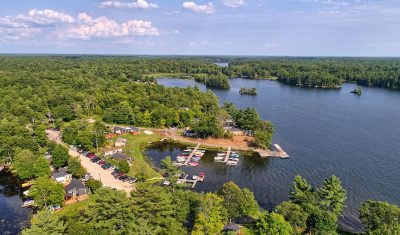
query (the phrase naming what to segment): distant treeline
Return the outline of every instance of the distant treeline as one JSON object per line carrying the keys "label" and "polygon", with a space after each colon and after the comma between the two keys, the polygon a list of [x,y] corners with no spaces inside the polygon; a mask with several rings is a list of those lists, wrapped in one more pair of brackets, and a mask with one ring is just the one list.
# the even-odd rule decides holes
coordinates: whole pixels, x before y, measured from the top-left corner
{"label": "distant treeline", "polygon": [[222,69],[224,74],[230,77],[241,77],[254,79],[274,77],[285,84],[309,87],[322,87],[331,88],[340,86],[345,82],[355,82],[360,85],[389,88],[400,88],[400,59],[345,58],[242,58],[232,59],[231,57],[229,66]]}

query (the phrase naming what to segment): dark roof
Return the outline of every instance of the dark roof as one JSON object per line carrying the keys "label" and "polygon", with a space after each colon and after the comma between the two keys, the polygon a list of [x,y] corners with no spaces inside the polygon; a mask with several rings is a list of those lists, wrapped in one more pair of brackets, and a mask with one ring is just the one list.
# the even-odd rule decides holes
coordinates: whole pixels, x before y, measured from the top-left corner
{"label": "dark roof", "polygon": [[86,186],[78,179],[72,179],[70,183],[66,186],[65,190],[68,191],[72,190],[76,188],[77,189],[86,189]]}
{"label": "dark roof", "polygon": [[110,156],[114,159],[119,160],[126,160],[130,159],[130,157],[122,153],[118,152]]}
{"label": "dark roof", "polygon": [[139,131],[139,128],[132,126],[128,127],[133,131]]}
{"label": "dark roof", "polygon": [[230,223],[226,225],[225,224],[223,231],[239,231],[240,229],[239,225],[234,223]]}
{"label": "dark roof", "polygon": [[56,172],[52,173],[52,177],[56,179],[57,178],[63,177],[69,174],[65,171],[58,171],[60,172]]}

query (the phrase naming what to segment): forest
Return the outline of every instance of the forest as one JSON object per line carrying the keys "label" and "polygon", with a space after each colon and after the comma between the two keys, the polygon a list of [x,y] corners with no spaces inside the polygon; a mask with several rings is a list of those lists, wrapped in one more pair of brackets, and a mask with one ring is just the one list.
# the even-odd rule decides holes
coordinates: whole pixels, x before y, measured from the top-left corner
{"label": "forest", "polygon": [[[37,202],[40,210],[32,219],[32,226],[24,230],[24,234],[220,234],[229,220],[244,224],[249,234],[338,234],[337,222],[345,206],[346,192],[339,179],[333,176],[325,180],[320,187],[314,188],[298,175],[295,179],[287,201],[279,205],[272,211],[266,211],[258,205],[252,192],[229,181],[218,192],[202,194],[178,188],[167,188],[144,183],[137,185],[137,190],[129,196],[122,192],[104,188],[96,182],[87,182],[92,194],[88,200],[66,208],[60,213],[54,214],[45,209],[49,206],[63,205],[63,188],[49,178],[50,170],[48,161],[43,157],[48,150],[53,154],[52,165],[56,168],[68,165],[71,174],[78,178],[87,173],[76,159],[68,156],[68,149],[47,140],[45,129],[50,128],[60,128],[63,132],[63,140],[93,150],[105,142],[104,133],[107,127],[101,123],[88,126],[85,121],[91,116],[110,124],[120,124],[162,128],[167,127],[190,127],[205,137],[224,137],[223,122],[229,117],[233,119],[238,127],[254,132],[256,146],[266,148],[270,146],[274,129],[272,123],[260,119],[256,110],[251,108],[239,109],[229,102],[220,107],[218,99],[211,91],[201,92],[199,88],[168,88],[158,85],[155,79],[159,74],[210,75],[203,80],[214,80],[210,84],[224,84],[224,76],[230,77],[228,70],[214,65],[214,58],[148,57],[55,56],[0,56],[0,153],[0,161],[13,163],[17,175],[22,179],[36,179],[30,194]],[[383,202],[367,201],[359,209],[361,222],[365,225],[366,234],[400,234],[400,207]],[[242,63],[241,59],[232,62],[232,68]],[[166,171],[176,170],[170,166],[165,166]]]}

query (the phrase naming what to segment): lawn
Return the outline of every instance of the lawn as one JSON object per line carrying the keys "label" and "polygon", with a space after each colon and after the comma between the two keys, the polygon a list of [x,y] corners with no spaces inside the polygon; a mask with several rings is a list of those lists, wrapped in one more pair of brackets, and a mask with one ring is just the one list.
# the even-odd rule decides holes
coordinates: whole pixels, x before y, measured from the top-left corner
{"label": "lawn", "polygon": [[62,210],[56,212],[55,214],[60,218],[65,216],[66,217],[71,217],[76,215],[81,211],[88,207],[89,204],[92,200],[90,196],[88,199],[75,203],[70,205],[64,206]]}
{"label": "lawn", "polygon": [[129,171],[128,175],[133,176],[137,176],[141,174],[147,179],[153,178],[160,177],[160,174],[156,171],[146,162],[145,157],[142,153],[143,148],[150,142],[158,141],[163,138],[155,132],[153,135],[148,135],[141,133],[143,134],[137,135],[125,134],[120,137],[127,139],[126,147],[125,145],[124,149],[124,153],[135,158]]}

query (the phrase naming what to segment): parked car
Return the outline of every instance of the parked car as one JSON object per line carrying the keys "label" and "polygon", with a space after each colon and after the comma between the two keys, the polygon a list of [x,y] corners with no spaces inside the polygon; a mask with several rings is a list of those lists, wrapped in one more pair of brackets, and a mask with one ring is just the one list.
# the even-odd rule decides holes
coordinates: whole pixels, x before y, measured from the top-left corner
{"label": "parked car", "polygon": [[85,181],[86,181],[92,178],[91,174],[89,173],[87,173],[87,174],[83,176],[82,180]]}
{"label": "parked car", "polygon": [[128,181],[131,185],[132,184],[136,182],[137,180],[137,178],[133,177],[127,177],[129,178]]}
{"label": "parked car", "polygon": [[112,164],[108,170],[114,171],[116,168],[117,167],[113,165]]}
{"label": "parked car", "polygon": [[90,160],[94,163],[95,163],[101,160],[99,157],[95,157]]}
{"label": "parked car", "polygon": [[113,166],[109,163],[104,163],[106,164],[101,165],[102,169],[106,170],[112,167]]}
{"label": "parked car", "polygon": [[124,182],[128,181],[129,179],[129,177],[125,175],[123,175],[119,177],[119,181],[120,180]]}
{"label": "parked car", "polygon": [[90,153],[86,155],[86,157],[91,158],[97,157],[96,156],[96,154]]}
{"label": "parked car", "polygon": [[114,176],[115,179],[119,179],[120,177],[126,175],[123,173],[119,173],[115,175]]}
{"label": "parked car", "polygon": [[99,165],[103,165],[107,163],[108,162],[106,162],[102,160],[101,160],[96,163]]}
{"label": "parked car", "polygon": [[111,173],[114,177],[117,173],[118,174],[121,172],[117,169],[114,169],[115,170]]}

